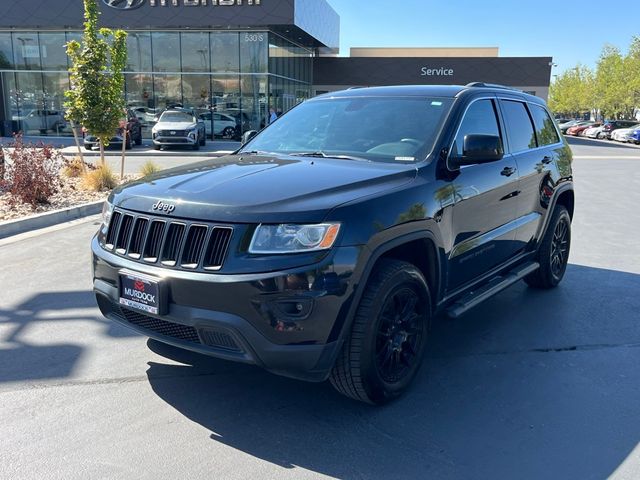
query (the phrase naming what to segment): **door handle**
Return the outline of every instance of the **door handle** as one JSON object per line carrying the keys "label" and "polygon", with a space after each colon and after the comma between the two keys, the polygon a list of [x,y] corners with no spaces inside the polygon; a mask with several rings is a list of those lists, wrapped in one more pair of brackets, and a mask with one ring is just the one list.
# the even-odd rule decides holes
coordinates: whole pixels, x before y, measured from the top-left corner
{"label": "door handle", "polygon": [[542,159],[542,163],[546,165],[551,163],[552,162],[552,158],[548,156],[546,156]]}
{"label": "door handle", "polygon": [[516,168],[510,167],[504,167],[502,171],[501,170],[501,175],[506,176],[508,177],[512,175],[516,172]]}

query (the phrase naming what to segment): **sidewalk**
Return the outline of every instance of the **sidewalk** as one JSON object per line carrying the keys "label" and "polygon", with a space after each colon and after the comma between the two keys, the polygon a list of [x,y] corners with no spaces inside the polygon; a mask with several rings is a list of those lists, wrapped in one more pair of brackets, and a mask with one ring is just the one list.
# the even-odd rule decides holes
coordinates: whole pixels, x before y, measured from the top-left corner
{"label": "sidewalk", "polygon": [[[131,149],[126,151],[126,157],[177,157],[204,157],[221,156],[232,152],[236,150],[240,147],[240,142],[224,140],[207,141],[206,145],[202,147],[197,151],[182,147],[178,147],[167,150],[154,150],[150,139],[144,139],[142,146],[135,146]],[[66,156],[76,156],[78,152],[73,137],[65,137],[25,136],[24,141],[30,143],[37,143],[41,142],[59,148],[61,153]],[[115,156],[120,157],[122,152],[120,146],[114,146],[105,150],[105,155],[109,157]],[[99,150],[88,151],[82,147],[83,156],[100,156]],[[12,138],[8,137],[0,137],[0,145],[7,145],[12,142]]]}

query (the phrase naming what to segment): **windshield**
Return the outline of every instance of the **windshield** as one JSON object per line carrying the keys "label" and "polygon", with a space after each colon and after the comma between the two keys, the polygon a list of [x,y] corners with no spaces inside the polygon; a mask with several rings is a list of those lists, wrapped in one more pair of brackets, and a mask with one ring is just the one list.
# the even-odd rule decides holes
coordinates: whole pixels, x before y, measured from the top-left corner
{"label": "windshield", "polygon": [[186,122],[193,123],[196,121],[192,115],[185,112],[164,112],[161,116],[159,120],[161,122]]}
{"label": "windshield", "polygon": [[276,121],[267,129],[246,145],[240,152],[261,151],[293,155],[302,154],[324,157],[356,158],[372,161],[395,162],[410,162],[423,160],[432,148],[436,136],[452,103],[451,98],[399,97],[350,97],[312,100],[301,104]]}

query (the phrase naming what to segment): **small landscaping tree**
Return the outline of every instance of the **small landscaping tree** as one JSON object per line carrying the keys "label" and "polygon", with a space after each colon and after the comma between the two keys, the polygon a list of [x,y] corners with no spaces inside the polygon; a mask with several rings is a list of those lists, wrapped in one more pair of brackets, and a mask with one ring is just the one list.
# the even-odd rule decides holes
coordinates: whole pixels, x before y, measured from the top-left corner
{"label": "small landscaping tree", "polygon": [[125,108],[123,71],[127,61],[126,32],[98,27],[99,12],[96,0],[84,0],[84,30],[82,42],[72,41],[66,45],[68,55],[71,61],[70,74],[70,90],[65,93],[67,100],[65,104],[68,119],[75,125],[82,125],[99,139],[101,165],[105,164],[104,150],[118,127]]}

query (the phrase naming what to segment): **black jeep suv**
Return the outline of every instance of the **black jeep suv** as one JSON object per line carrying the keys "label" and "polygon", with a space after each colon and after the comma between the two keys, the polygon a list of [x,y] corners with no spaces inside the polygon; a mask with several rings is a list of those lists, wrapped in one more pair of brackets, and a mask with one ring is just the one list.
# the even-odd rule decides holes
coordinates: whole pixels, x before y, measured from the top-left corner
{"label": "black jeep suv", "polygon": [[220,358],[259,365],[275,373],[311,381],[329,380],[341,393],[366,402],[383,403],[399,395],[411,383],[423,358],[430,320],[440,311],[454,318],[520,279],[537,288],[553,288],[562,280],[567,264],[574,202],[570,151],[541,99],[507,88],[482,84],[464,86],[417,86],[356,89],[324,95],[298,105],[231,155],[161,172],[115,190],[105,205],[103,223],[92,242],[95,294],[103,314],[157,340]]}

